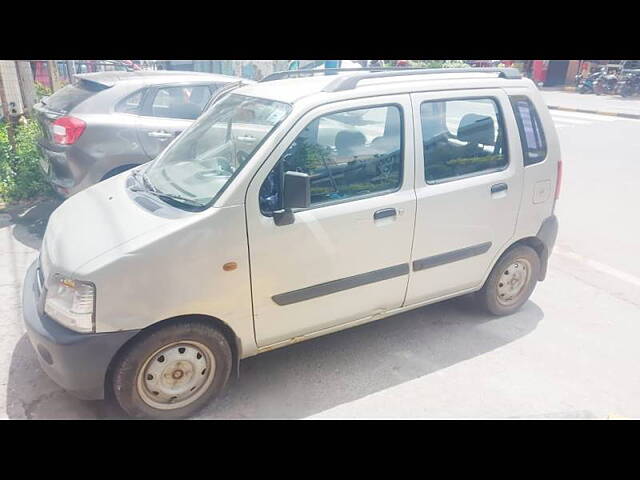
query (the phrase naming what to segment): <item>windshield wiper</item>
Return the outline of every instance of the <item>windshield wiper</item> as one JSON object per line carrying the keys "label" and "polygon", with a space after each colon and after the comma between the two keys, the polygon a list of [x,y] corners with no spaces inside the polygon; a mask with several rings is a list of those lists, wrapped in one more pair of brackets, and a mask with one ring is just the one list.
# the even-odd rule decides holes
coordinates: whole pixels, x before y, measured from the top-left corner
{"label": "windshield wiper", "polygon": [[176,195],[162,192],[156,189],[157,190],[147,190],[147,192],[160,198],[167,198],[196,207],[200,208],[204,207],[204,204],[179,195]]}
{"label": "windshield wiper", "polygon": [[166,198],[171,199],[180,203],[187,204],[195,207],[202,208],[204,204],[179,195],[176,195],[162,192],[153,185],[145,173],[140,173],[134,170],[133,175],[137,180],[140,186],[145,187],[143,188],[130,189],[133,191],[138,192],[145,192],[156,196],[160,198]]}
{"label": "windshield wiper", "polygon": [[153,192],[157,192],[159,191],[151,182],[146,174],[147,173],[141,173],[141,176],[143,184],[144,185],[151,191]]}

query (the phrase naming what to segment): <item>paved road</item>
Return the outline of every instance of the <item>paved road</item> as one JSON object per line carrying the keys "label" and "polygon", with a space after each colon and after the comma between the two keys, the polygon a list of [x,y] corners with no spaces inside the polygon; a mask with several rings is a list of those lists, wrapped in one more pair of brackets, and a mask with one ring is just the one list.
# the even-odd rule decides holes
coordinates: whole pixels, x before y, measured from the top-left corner
{"label": "paved road", "polygon": [[[639,188],[640,121],[554,111],[564,156],[564,180],[558,212],[562,226],[547,280],[540,284],[521,312],[506,318],[493,318],[474,312],[465,299],[453,300],[244,360],[240,378],[219,400],[202,411],[198,418],[576,418],[640,417],[640,347],[640,260],[636,248],[640,243]],[[42,205],[23,216],[0,215],[0,418],[111,418],[119,415],[102,402],[81,402],[63,392],[41,372],[21,324],[19,298],[23,273],[36,254],[44,219],[54,205]]]}
{"label": "paved road", "polygon": [[573,92],[550,90],[542,90],[542,94],[548,106],[582,109],[625,114],[640,115],[640,97],[637,96],[624,98],[618,95],[607,95],[581,94]]}

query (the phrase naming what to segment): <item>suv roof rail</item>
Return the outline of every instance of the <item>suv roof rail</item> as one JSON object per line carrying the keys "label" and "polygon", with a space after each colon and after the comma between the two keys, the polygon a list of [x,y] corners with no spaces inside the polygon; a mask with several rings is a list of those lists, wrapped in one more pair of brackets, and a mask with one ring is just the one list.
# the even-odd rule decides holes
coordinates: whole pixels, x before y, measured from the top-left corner
{"label": "suv roof rail", "polygon": [[272,73],[263,78],[258,82],[263,82],[305,76],[311,76],[319,74],[330,75],[336,74],[339,72],[361,72],[394,71],[402,70],[403,71],[412,70],[411,68],[401,67],[364,67],[360,68],[339,68],[317,69],[304,69],[280,71]]}
{"label": "suv roof rail", "polygon": [[360,80],[380,78],[397,77],[412,75],[423,75],[457,73],[498,73],[499,77],[507,79],[520,79],[522,77],[518,69],[514,68],[481,68],[477,67],[465,68],[446,68],[434,69],[398,67],[371,67],[367,68],[346,68],[342,69],[336,68],[324,69],[283,71],[272,73],[259,81],[263,82],[305,76],[311,76],[319,74],[331,75],[335,75],[340,72],[358,72],[354,75],[336,77],[334,81],[328,84],[323,90],[325,92],[333,92],[354,89]]}
{"label": "suv roof rail", "polygon": [[332,92],[348,90],[356,88],[358,83],[362,80],[381,78],[396,77],[412,75],[425,75],[438,74],[461,73],[498,73],[498,77],[508,79],[518,79],[522,78],[520,72],[515,68],[441,68],[439,69],[428,69],[396,71],[388,71],[364,73],[347,76],[342,76],[337,78],[326,86],[323,91],[328,92]]}

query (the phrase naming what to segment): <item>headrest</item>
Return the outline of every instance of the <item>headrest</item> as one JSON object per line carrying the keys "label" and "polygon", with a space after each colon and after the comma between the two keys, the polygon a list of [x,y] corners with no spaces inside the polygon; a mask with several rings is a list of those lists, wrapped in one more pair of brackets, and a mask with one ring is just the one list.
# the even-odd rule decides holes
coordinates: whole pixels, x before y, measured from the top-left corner
{"label": "headrest", "polygon": [[458,129],[457,136],[458,140],[474,144],[491,145],[495,145],[495,131],[493,119],[491,117],[477,114],[466,114],[461,120]]}
{"label": "headrest", "polygon": [[361,132],[357,131],[350,131],[344,130],[337,133],[335,139],[335,146],[338,153],[342,155],[353,153],[354,147],[363,146],[366,142],[366,137]]}

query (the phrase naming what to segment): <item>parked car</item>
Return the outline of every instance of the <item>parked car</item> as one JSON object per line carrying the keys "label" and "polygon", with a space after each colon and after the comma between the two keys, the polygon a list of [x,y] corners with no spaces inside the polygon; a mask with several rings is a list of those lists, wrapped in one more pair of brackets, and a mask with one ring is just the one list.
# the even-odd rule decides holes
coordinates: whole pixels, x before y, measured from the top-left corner
{"label": "parked car", "polygon": [[51,214],[39,257],[26,274],[22,305],[27,331],[44,371],[62,387],[85,399],[103,399],[106,391],[132,417],[179,418],[193,413],[220,394],[241,359],[460,295],[473,294],[480,309],[498,316],[516,313],[544,277],[559,226],[554,211],[561,180],[560,148],[553,121],[536,86],[513,69],[492,68],[348,73],[268,81],[233,89],[213,103],[199,119],[152,162],[102,182],[70,198]]}
{"label": "parked car", "polygon": [[42,156],[41,165],[54,189],[64,197],[68,197],[94,184],[154,158],[199,115],[211,96],[223,86],[243,80],[223,75],[187,72],[145,71],[128,72],[115,71],[78,74],[74,84],[66,86],[40,102],[34,108],[41,132],[39,143]]}

